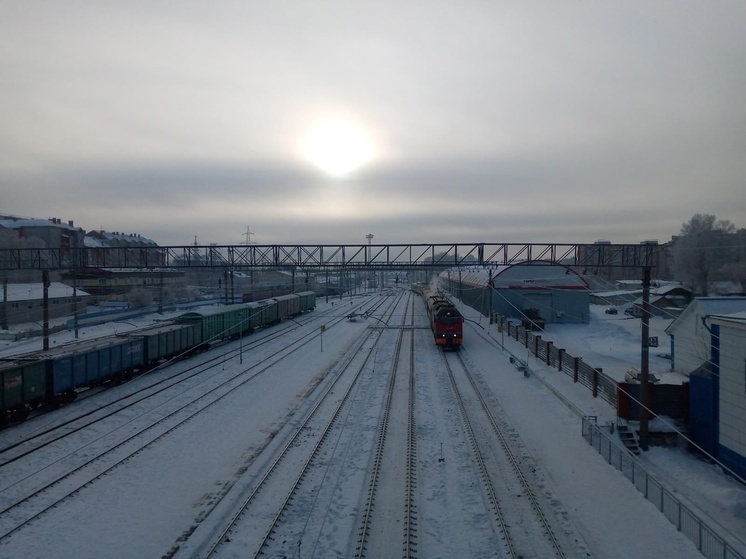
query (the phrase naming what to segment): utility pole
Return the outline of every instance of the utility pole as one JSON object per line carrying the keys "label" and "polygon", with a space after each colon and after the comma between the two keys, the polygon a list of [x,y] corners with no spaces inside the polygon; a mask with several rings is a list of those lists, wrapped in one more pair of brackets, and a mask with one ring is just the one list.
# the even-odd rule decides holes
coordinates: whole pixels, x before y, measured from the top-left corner
{"label": "utility pole", "polygon": [[74,310],[74,321],[75,339],[79,338],[78,314],[77,293],[77,284],[79,280],[75,279],[73,288]]}
{"label": "utility pole", "polygon": [[255,234],[256,233],[250,231],[250,227],[251,226],[247,225],[246,232],[242,235],[246,237],[246,239],[242,244],[248,245],[253,244],[250,239],[250,236]]}
{"label": "utility pole", "polygon": [[491,325],[493,322],[493,305],[492,298],[493,294],[492,283],[492,269],[489,269],[488,289],[489,297],[489,309],[488,311]]}
{"label": "utility pole", "polygon": [[[370,265],[371,251],[371,242],[374,237],[375,236],[370,233],[365,236],[368,242],[368,246],[366,250],[366,255],[365,260],[366,264]],[[365,287],[363,291],[367,291],[369,287],[369,282],[370,274],[373,274],[373,278],[375,278],[375,273],[373,270],[369,270],[367,276],[369,277],[364,277]]]}
{"label": "utility pole", "polygon": [[45,351],[49,350],[49,299],[50,275],[49,270],[43,270],[42,275],[43,273],[43,350]]}
{"label": "utility pole", "polygon": [[0,316],[0,329],[4,330],[8,330],[7,306],[8,302],[8,282],[7,278],[4,278],[3,283],[3,298],[2,313]]}
{"label": "utility pole", "polygon": [[[158,313],[162,315],[163,309],[164,286],[163,272],[162,269],[159,273],[159,292]],[[195,239],[196,241],[196,236]]]}
{"label": "utility pole", "polygon": [[642,320],[641,347],[640,394],[640,446],[642,450],[647,451],[649,446],[649,419],[650,397],[649,374],[649,338],[650,298],[651,268],[647,265],[643,270]]}

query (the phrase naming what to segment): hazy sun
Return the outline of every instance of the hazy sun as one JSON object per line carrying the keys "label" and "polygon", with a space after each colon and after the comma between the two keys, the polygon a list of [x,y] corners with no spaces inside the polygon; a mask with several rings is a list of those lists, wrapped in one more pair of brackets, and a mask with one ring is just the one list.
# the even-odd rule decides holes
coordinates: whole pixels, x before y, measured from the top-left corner
{"label": "hazy sun", "polygon": [[333,177],[344,177],[371,161],[374,156],[373,146],[365,131],[354,122],[343,120],[321,122],[312,127],[303,139],[302,150],[305,157],[314,165]]}

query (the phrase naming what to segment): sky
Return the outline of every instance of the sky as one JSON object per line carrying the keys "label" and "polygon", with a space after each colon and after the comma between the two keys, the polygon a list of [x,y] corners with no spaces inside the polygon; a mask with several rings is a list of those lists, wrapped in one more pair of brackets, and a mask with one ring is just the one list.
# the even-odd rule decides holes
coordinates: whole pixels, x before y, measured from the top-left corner
{"label": "sky", "polygon": [[584,243],[602,239],[622,243],[671,239],[695,213],[711,214],[745,228],[746,78],[746,5],[736,1],[512,2],[415,0],[396,3],[320,0],[316,2],[142,1],[118,2],[5,0],[0,9],[0,213],[32,217],[58,217],[83,228],[138,233],[163,245],[236,244],[249,240],[259,244],[366,243],[366,234],[374,234],[373,243],[532,242]]}

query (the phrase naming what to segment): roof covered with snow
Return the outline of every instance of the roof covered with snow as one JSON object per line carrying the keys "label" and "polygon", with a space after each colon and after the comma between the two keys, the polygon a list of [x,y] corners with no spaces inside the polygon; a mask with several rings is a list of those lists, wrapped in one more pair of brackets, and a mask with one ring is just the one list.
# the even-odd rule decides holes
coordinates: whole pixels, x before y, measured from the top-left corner
{"label": "roof covered with snow", "polygon": [[713,323],[736,325],[746,327],[746,311],[742,311],[725,315],[717,315],[710,317]]}
{"label": "roof covered with snow", "polygon": [[52,227],[73,230],[83,230],[79,227],[77,227],[70,223],[64,222],[58,218],[40,219],[42,218],[29,218],[10,216],[0,216],[0,227],[8,229],[17,229],[37,227]]}
{"label": "roof covered with snow", "polygon": [[[43,299],[43,283],[39,282],[37,283],[22,283],[8,284],[7,291],[7,300],[11,302],[37,300]],[[55,298],[66,298],[73,297],[74,289],[60,282],[51,282],[47,292],[50,299]],[[89,296],[87,292],[78,289],[75,296]]]}
{"label": "roof covered with snow", "polygon": [[91,231],[86,234],[84,241],[85,245],[92,248],[102,247],[106,247],[114,245],[141,245],[158,246],[154,241],[138,234],[131,233],[111,232],[100,230],[98,231]]}
{"label": "roof covered with snow", "polygon": [[535,289],[539,288],[548,289],[589,289],[589,285],[584,278],[568,267],[560,264],[553,264],[517,263],[511,265],[488,267],[479,266],[448,270],[441,273],[441,278],[460,279],[464,283],[476,286],[486,287],[491,280],[493,287],[500,289],[511,288]]}
{"label": "roof covered with snow", "polygon": [[666,330],[669,335],[674,334],[678,328],[689,320],[694,316],[731,315],[735,313],[746,312],[746,297],[696,297],[692,301],[681,314],[681,315],[672,322]]}

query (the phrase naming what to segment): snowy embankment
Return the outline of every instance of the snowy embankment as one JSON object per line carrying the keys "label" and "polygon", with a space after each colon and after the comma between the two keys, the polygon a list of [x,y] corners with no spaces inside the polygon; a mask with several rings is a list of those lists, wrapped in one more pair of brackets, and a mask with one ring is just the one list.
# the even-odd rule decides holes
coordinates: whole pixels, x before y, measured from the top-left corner
{"label": "snowy embankment", "polygon": [[[721,527],[741,544],[739,551],[746,556],[746,487],[724,474],[721,468],[686,450],[684,439],[678,448],[652,447],[637,459],[660,480],[672,488],[677,495],[711,525]],[[548,325],[541,336],[595,367],[601,367],[608,376],[621,381],[629,368],[640,368],[641,344],[641,331],[640,320],[618,315],[606,315],[603,307],[592,305],[591,310],[591,323],[579,325]],[[460,310],[472,321],[474,334],[485,334],[494,339],[497,344],[504,343],[507,351],[527,361],[532,372],[531,378],[542,383],[583,414],[597,417],[600,425],[616,421],[616,409],[599,398],[594,398],[586,387],[573,383],[571,377],[545,365],[542,361],[529,355],[522,343],[498,333],[497,326],[468,307],[461,305]],[[562,440],[560,435],[550,435],[557,425],[538,412],[539,400],[523,402],[517,398],[520,381],[514,386],[515,378],[508,377],[514,387],[502,402],[514,408],[514,414],[526,409],[523,420],[533,423],[543,423],[546,434],[535,442],[537,451],[555,448],[554,444],[544,446],[542,442]],[[660,347],[650,349],[650,369],[665,382],[681,382],[681,375],[669,372],[670,363],[665,356],[669,353],[669,342],[664,330],[671,321],[654,316],[650,324],[650,336],[658,336]],[[565,459],[561,456],[546,457],[550,463],[561,463]],[[578,423],[576,436],[580,439],[581,428]],[[576,471],[574,465],[568,465],[569,470]],[[517,370],[515,377],[524,378]]]}

